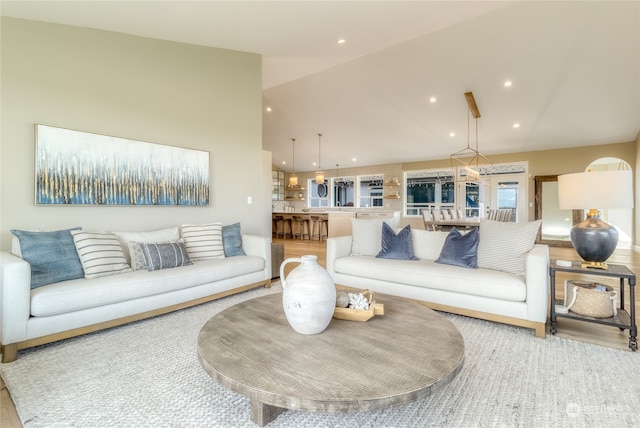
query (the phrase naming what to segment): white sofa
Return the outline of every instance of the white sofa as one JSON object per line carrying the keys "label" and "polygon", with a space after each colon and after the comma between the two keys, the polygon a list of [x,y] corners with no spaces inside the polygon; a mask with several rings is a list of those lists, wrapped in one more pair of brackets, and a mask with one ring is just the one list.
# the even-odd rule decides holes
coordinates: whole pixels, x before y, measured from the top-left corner
{"label": "white sofa", "polygon": [[138,270],[90,279],[80,278],[50,284],[30,289],[31,268],[29,263],[9,252],[0,252],[0,342],[2,346],[3,362],[10,362],[16,359],[19,350],[103,329],[177,310],[263,285],[267,287],[271,286],[271,238],[242,234],[242,246],[246,255],[209,260],[194,261],[191,265],[152,271]]}
{"label": "white sofa", "polygon": [[[522,256],[526,261],[526,272],[523,276],[494,269],[480,268],[475,269],[436,263],[449,232],[419,230],[413,229],[411,235],[414,255],[420,260],[398,260],[377,258],[371,255],[352,255],[352,236],[330,238],[327,242],[327,269],[337,285],[379,292],[417,300],[434,309],[534,329],[537,337],[544,338],[548,309],[548,276],[549,254],[547,245],[533,245],[532,249]],[[480,241],[482,241],[482,225],[480,231]]]}

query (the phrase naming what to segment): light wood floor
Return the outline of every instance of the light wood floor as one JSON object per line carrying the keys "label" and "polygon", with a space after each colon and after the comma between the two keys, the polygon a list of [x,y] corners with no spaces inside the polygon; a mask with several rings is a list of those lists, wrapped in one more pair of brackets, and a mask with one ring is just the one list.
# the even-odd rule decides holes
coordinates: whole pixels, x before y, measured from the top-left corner
{"label": "light wood floor", "polygon": [[[558,319],[558,336],[603,346],[616,348],[628,351],[628,330],[621,331],[617,328],[566,319]],[[275,239],[274,242],[280,242],[285,244],[285,258],[298,258],[303,255],[313,254],[318,256],[318,261],[321,266],[326,267],[326,242],[312,241],[307,240]],[[4,428],[22,428],[10,395],[5,387],[4,382],[0,378],[0,426]],[[617,250],[607,262],[617,264],[624,264],[636,274],[640,273],[640,253],[625,249]],[[550,247],[551,258],[557,259],[580,260],[573,248]],[[579,279],[590,279],[611,285],[618,289],[618,280],[608,280],[601,277],[584,278]],[[563,284],[564,280],[570,278],[558,273],[556,284]],[[285,267],[285,276],[297,266],[294,262]],[[636,314],[640,309],[640,295],[636,300]],[[629,302],[628,289],[624,301]]]}

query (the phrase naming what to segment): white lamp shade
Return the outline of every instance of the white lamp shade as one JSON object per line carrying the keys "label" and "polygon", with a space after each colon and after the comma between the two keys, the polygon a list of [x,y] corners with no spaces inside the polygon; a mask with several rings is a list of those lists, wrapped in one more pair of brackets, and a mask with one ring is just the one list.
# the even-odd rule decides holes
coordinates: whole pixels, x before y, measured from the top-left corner
{"label": "white lamp shade", "polygon": [[562,175],[558,176],[559,209],[628,209],[633,208],[633,193],[632,172],[628,170],[616,170],[614,171],[595,171]]}

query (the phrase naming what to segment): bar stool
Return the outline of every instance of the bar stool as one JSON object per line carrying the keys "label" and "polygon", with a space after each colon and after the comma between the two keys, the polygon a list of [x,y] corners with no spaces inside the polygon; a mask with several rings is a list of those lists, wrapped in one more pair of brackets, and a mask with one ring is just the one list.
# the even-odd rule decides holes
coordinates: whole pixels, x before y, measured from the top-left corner
{"label": "bar stool", "polygon": [[278,224],[277,217],[278,216],[272,215],[272,238],[277,238],[278,230]]}
{"label": "bar stool", "polygon": [[[328,232],[328,216],[324,215],[320,216],[312,216],[310,217],[312,224],[312,237],[309,238],[314,240],[317,235],[317,239],[321,241],[323,237],[326,239]],[[317,229],[317,234],[315,233]]]}
{"label": "bar stool", "polygon": [[[279,215],[275,216],[276,224],[276,238],[278,238],[281,234],[283,239],[287,239],[286,238],[289,233],[293,237],[292,230],[292,220],[291,216]],[[289,232],[287,233],[287,227]]]}
{"label": "bar stool", "polygon": [[[308,217],[299,215],[294,215],[292,218],[292,223],[296,225],[299,231],[300,240],[304,240],[305,230],[306,226],[306,234],[308,239],[311,239],[310,219]],[[293,233],[294,240],[297,234]]]}

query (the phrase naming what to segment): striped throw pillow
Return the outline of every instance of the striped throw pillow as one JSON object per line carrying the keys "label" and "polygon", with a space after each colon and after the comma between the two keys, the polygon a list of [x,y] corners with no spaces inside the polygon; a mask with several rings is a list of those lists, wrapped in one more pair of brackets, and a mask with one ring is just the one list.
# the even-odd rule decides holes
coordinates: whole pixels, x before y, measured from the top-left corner
{"label": "striped throw pillow", "polygon": [[72,229],[71,233],[73,237],[74,243],[84,271],[85,278],[89,279],[131,271],[129,264],[127,264],[123,250],[115,234],[107,232],[86,232]]}
{"label": "striped throw pillow", "polygon": [[140,247],[143,253],[148,271],[151,271],[190,265],[193,263],[190,260],[184,244],[178,240],[173,242],[159,243],[140,243]]}
{"label": "striped throw pillow", "polygon": [[201,260],[225,258],[222,231],[222,223],[210,223],[212,224],[194,225],[186,224],[181,226],[181,237],[184,243],[191,261],[197,261]]}
{"label": "striped throw pillow", "polygon": [[542,220],[521,223],[503,222],[481,219],[480,223],[477,264],[479,268],[485,268],[503,271],[522,276],[526,275],[526,254],[533,248]]}

